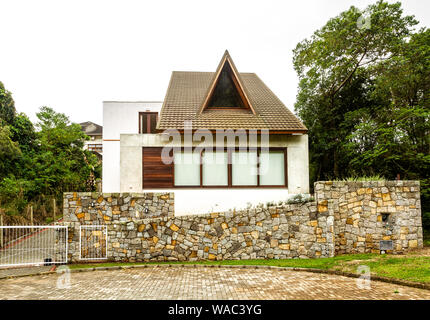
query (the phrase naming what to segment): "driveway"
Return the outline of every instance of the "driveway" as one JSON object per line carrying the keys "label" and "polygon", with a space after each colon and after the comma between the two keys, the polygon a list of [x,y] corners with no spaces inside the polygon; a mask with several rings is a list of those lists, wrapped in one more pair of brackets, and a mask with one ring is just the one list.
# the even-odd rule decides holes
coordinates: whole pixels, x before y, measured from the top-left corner
{"label": "driveway", "polygon": [[[0,280],[0,299],[153,299],[315,299],[430,299],[430,291],[375,281],[371,281],[371,289],[358,288],[356,279],[341,276],[286,270],[237,268],[184,267],[178,266],[168,267],[150,266],[145,268],[134,268],[119,270],[93,271],[76,273],[69,273],[70,279],[70,288],[65,288],[64,281],[64,274],[55,274]],[[61,287],[56,287],[59,282]]]}

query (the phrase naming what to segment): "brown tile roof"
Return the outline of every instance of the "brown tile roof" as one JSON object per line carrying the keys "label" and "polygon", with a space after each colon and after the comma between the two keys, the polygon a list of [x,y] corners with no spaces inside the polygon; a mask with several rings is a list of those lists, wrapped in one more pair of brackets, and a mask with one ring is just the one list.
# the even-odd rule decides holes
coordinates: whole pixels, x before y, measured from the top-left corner
{"label": "brown tile roof", "polygon": [[91,136],[98,135],[102,135],[103,131],[103,127],[97,124],[90,121],[88,121],[86,122],[80,123],[80,124],[82,131],[84,131],[85,134]]}
{"label": "brown tile roof", "polygon": [[191,72],[173,71],[157,125],[158,130],[175,129],[180,130],[184,128],[184,121],[192,121],[192,129],[268,129],[274,131],[291,131],[306,132],[306,128],[300,121],[276,96],[260,79],[255,73],[240,73],[240,77],[255,113],[248,109],[210,109],[201,111],[202,104],[207,95],[208,91],[214,80],[215,72]]}

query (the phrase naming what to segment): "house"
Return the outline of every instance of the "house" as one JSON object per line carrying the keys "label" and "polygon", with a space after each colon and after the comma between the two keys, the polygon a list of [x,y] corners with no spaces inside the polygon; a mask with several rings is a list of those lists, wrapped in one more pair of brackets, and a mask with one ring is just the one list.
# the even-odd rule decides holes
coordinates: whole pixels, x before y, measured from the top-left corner
{"label": "house", "polygon": [[86,122],[80,123],[83,132],[90,137],[90,140],[85,141],[84,144],[84,149],[94,152],[100,156],[104,153],[102,148],[103,144],[103,127],[95,123],[88,121]]}
{"label": "house", "polygon": [[215,72],[193,72],[173,71],[164,102],[133,102],[107,101],[103,103],[103,124],[104,128],[103,147],[103,192],[175,192],[175,215],[211,212],[245,207],[250,204],[284,201],[296,193],[309,194],[308,140],[307,129],[300,121],[276,96],[255,73],[239,73],[230,55],[226,50]]}

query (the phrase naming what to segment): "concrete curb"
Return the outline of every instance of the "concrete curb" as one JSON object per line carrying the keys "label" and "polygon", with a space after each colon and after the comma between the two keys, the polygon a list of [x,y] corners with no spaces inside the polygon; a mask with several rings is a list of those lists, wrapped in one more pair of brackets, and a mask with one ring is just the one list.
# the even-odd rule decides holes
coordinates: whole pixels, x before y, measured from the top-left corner
{"label": "concrete curb", "polygon": [[38,272],[26,274],[15,275],[1,276],[0,275],[0,280],[9,279],[25,277],[37,276],[44,275],[54,274],[58,272],[52,271],[47,271],[45,272]]}
{"label": "concrete curb", "polygon": [[[324,274],[336,275],[353,278],[360,278],[359,274],[350,273],[341,271],[310,268],[284,267],[274,266],[250,265],[212,265],[190,264],[143,264],[141,265],[118,266],[104,267],[83,268],[77,269],[69,269],[69,273],[74,273],[98,271],[121,270],[140,268],[148,268],[152,267],[165,268],[177,267],[184,268],[228,268],[251,269],[276,269],[280,271],[294,271],[315,273]],[[430,284],[409,281],[373,275],[372,274],[370,280],[411,287],[421,289],[430,290]],[[15,275],[0,277],[0,280],[43,275],[57,274],[62,272],[54,271],[49,271],[45,272],[39,272],[31,274]]]}

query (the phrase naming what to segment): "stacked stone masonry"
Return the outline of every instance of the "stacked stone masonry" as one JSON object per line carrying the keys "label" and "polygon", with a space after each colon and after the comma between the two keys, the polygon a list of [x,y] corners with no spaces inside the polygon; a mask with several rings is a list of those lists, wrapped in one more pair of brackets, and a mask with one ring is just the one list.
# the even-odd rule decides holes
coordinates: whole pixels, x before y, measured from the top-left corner
{"label": "stacked stone masonry", "polygon": [[277,206],[260,207],[228,212],[174,217],[174,193],[110,194],[84,193],[64,193],[64,224],[69,226],[69,261],[80,261],[80,225],[102,225],[107,227],[107,259],[115,261],[180,261],[236,259],[272,259],[329,257],[343,253],[368,252],[379,252],[380,240],[392,240],[393,248],[387,252],[401,253],[409,249],[422,247],[422,229],[421,225],[419,183],[415,181],[379,181],[375,182],[315,182],[315,201],[299,204],[281,204]]}
{"label": "stacked stone masonry", "polygon": [[334,217],[335,254],[372,252],[378,253],[381,240],[392,241],[393,247],[392,253],[400,253],[406,250],[424,246],[423,245],[419,181],[366,181],[364,182],[316,182],[315,187],[315,197],[318,204],[318,213],[329,212],[329,215]]}

